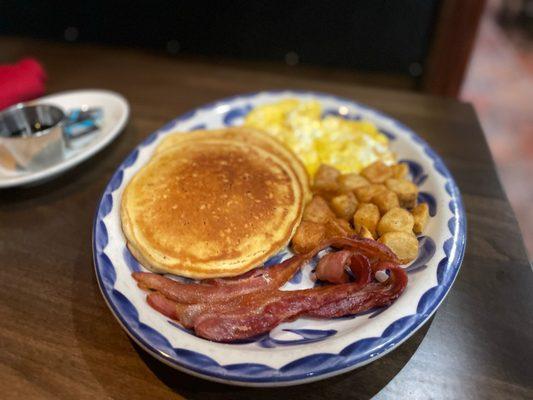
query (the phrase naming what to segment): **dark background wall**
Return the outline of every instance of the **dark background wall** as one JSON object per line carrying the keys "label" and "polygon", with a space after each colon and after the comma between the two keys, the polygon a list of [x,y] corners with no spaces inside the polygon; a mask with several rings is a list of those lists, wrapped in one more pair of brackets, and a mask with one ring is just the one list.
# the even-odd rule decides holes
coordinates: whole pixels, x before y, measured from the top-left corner
{"label": "dark background wall", "polygon": [[296,57],[300,63],[352,67],[362,70],[394,72],[415,75],[426,59],[439,0],[415,0],[261,1],[208,1],[204,0],[188,1],[155,0],[147,1],[73,1],[1,0],[0,5],[0,34],[19,35],[50,39],[105,43],[147,47],[175,53],[211,55],[258,60],[287,60],[290,64]]}

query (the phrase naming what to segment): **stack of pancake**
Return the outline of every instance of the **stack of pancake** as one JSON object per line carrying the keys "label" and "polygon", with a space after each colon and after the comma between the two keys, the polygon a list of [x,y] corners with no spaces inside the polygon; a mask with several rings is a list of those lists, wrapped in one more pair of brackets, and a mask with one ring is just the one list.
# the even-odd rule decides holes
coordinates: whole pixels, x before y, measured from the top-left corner
{"label": "stack of pancake", "polygon": [[158,145],[151,160],[137,172],[128,184],[122,196],[121,209],[122,227],[132,254],[147,268],[155,272],[170,273],[195,279],[237,276],[263,264],[266,260],[286,246],[300,223],[305,201],[309,196],[308,174],[297,157],[274,138],[256,129],[239,127],[215,130],[168,134]]}

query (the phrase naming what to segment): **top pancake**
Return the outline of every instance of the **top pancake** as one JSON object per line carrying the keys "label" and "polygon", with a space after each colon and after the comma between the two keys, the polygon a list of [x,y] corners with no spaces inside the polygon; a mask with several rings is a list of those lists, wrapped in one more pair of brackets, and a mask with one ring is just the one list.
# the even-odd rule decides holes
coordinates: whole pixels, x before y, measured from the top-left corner
{"label": "top pancake", "polygon": [[259,147],[275,155],[290,166],[295,173],[302,187],[306,203],[311,197],[309,186],[309,177],[304,165],[296,155],[279,141],[268,134],[258,129],[247,127],[228,127],[228,128],[209,130],[198,130],[187,132],[178,132],[167,135],[156,148],[155,155],[172,147],[191,140],[197,141],[200,140],[225,139],[239,141]]}
{"label": "top pancake", "polygon": [[123,229],[133,254],[147,267],[157,272],[166,272],[197,279],[237,276],[261,264],[284,247],[292,236],[300,221],[303,209],[303,194],[300,182],[291,167],[277,156],[257,146],[233,140],[190,140],[161,151],[131,179],[122,196],[121,213]]}

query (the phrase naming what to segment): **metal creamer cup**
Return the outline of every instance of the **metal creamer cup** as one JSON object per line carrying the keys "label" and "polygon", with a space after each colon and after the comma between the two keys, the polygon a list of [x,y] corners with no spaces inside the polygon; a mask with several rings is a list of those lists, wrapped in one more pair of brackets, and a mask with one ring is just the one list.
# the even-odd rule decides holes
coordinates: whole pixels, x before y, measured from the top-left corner
{"label": "metal creamer cup", "polygon": [[65,116],[63,110],[56,106],[43,104],[35,105],[20,103],[0,113],[0,167],[9,170],[39,170],[60,162],[64,156],[66,145],[66,139],[63,132],[63,128]]}

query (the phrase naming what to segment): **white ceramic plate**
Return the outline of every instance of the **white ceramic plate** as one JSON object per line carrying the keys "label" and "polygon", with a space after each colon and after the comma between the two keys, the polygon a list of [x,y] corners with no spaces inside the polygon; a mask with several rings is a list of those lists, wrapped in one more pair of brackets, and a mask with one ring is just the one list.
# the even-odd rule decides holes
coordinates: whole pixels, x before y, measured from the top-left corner
{"label": "white ceramic plate", "polygon": [[[127,333],[142,347],[164,363],[190,374],[229,384],[253,386],[279,386],[305,383],[345,372],[368,363],[393,350],[420,328],[436,310],[451,287],[460,267],[465,247],[465,217],[459,191],[443,162],[420,137],[396,120],[347,99],[319,93],[286,91],[282,92],[261,92],[227,99],[199,108],[177,118],[154,133],[138,146],[119,167],[106,188],[98,208],[94,223],[93,249],[96,273],[101,290],[110,308]],[[420,200],[428,202],[432,216],[420,241],[419,257],[408,267],[409,282],[402,296],[389,307],[360,315],[328,320],[301,318],[293,322],[282,324],[269,333],[246,343],[234,344],[215,343],[202,339],[150,308],[146,303],[145,296],[130,274],[143,269],[127,249],[120,222],[119,205],[123,189],[132,176],[149,160],[158,142],[169,132],[241,124],[244,115],[257,105],[276,101],[286,97],[319,100],[327,113],[337,113],[346,118],[365,118],[375,123],[381,131],[390,137],[393,150],[409,165],[412,179],[420,188]],[[286,285],[285,289],[310,287],[314,284],[308,277],[313,266],[309,264]],[[273,263],[290,255],[287,250],[274,257]]]}
{"label": "white ceramic plate", "polygon": [[105,90],[79,90],[59,93],[43,97],[30,103],[35,104],[51,104],[59,106],[66,111],[84,106],[103,108],[103,118],[100,129],[87,137],[78,139],[86,144],[66,151],[65,158],[56,164],[38,171],[7,171],[0,168],[0,188],[4,188],[32,184],[50,179],[66,171],[92,156],[109,144],[123,129],[129,117],[129,105],[125,98],[119,94]]}

